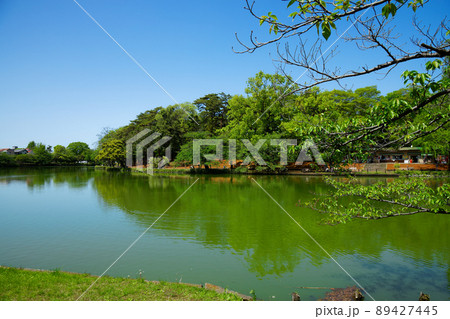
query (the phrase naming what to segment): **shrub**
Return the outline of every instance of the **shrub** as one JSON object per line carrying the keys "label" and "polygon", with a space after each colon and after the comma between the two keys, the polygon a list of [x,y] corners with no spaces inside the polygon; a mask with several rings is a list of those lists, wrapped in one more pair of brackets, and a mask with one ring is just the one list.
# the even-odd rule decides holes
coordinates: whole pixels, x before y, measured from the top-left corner
{"label": "shrub", "polygon": [[15,160],[16,164],[21,165],[31,165],[36,163],[36,159],[34,155],[32,154],[23,154],[15,156]]}
{"label": "shrub", "polygon": [[14,157],[11,155],[6,154],[4,153],[0,153],[0,167],[2,167],[15,166],[16,164]]}

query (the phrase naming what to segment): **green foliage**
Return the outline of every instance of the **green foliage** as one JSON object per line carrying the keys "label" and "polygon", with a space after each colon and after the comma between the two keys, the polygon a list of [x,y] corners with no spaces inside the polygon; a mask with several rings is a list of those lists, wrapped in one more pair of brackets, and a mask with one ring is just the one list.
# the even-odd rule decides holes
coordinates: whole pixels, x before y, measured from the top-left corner
{"label": "green foliage", "polygon": [[13,155],[8,155],[5,153],[0,153],[0,166],[24,166],[73,165],[81,161],[86,161],[91,164],[95,162],[96,151],[91,150],[86,143],[78,142],[71,143],[67,148],[61,145],[56,145],[52,153],[52,146],[36,143],[33,141],[28,144],[27,148],[33,151],[27,154]]}
{"label": "green foliage", "polygon": [[450,156],[450,123],[438,131],[432,134],[418,140],[416,144],[419,146],[421,146],[424,152],[434,154],[432,155],[436,157],[440,155],[445,155]]}
{"label": "green foliage", "polygon": [[27,148],[33,150],[36,146],[36,145],[35,141],[30,141],[27,146]]}
{"label": "green foliage", "polygon": [[91,161],[92,159],[92,151],[86,143],[82,142],[73,142],[68,145],[66,150],[68,156],[73,158],[74,160],[79,162],[82,161]]}
{"label": "green foliage", "polygon": [[[429,137],[436,145],[428,141],[425,137],[417,139],[416,130],[434,130],[434,126],[428,127],[423,123],[437,117],[443,120],[448,116],[448,105],[442,102],[428,105],[422,110],[417,110],[416,106],[433,94],[433,89],[444,90],[448,82],[431,75],[444,67],[440,62],[433,61],[428,64],[427,75],[422,76],[417,73],[405,73],[404,77],[410,87],[381,96],[375,85],[354,90],[343,90],[321,91],[315,88],[279,99],[290,85],[290,79],[278,74],[272,75],[260,72],[247,81],[246,96],[237,95],[230,98],[223,94],[208,94],[194,102],[199,111],[197,115],[194,104],[187,104],[158,108],[142,113],[127,126],[105,132],[99,142],[100,147],[109,140],[119,140],[124,142],[145,128],[173,137],[171,143],[175,161],[178,165],[187,166],[192,164],[193,152],[192,139],[223,138],[224,158],[228,158],[228,139],[237,139],[237,159],[242,160],[250,154],[240,139],[249,139],[253,145],[260,139],[267,139],[259,151],[271,170],[276,170],[280,157],[280,148],[269,144],[269,139],[296,138],[299,145],[288,148],[289,162],[294,162],[300,151],[303,141],[309,138],[315,141],[326,162],[336,165],[344,161],[367,160],[381,141],[394,147],[414,138],[417,145],[427,145],[438,153],[447,151],[448,144],[444,142],[448,134],[441,129]],[[203,146],[202,154],[215,153],[215,146]],[[187,112],[198,121],[205,131],[198,131],[199,127],[188,117]],[[371,134],[363,134],[367,127],[375,128]],[[412,113],[401,120],[397,117],[406,112]],[[164,149],[160,148],[155,156],[163,156]],[[208,164],[206,160],[202,156],[202,164]],[[436,138],[443,131],[442,137]]]}
{"label": "green foliage", "polygon": [[[409,87],[382,96],[375,86],[346,90],[321,91],[315,88],[281,98],[291,85],[291,79],[278,74],[272,75],[260,72],[247,81],[246,96],[237,95],[230,98],[223,94],[209,94],[194,101],[194,105],[188,103],[150,110],[140,114],[129,125],[113,130],[105,131],[99,142],[100,150],[104,144],[111,140],[118,140],[123,143],[145,128],[171,137],[172,153],[178,165],[187,166],[192,164],[193,154],[193,139],[223,138],[224,158],[228,158],[228,139],[237,139],[237,159],[242,160],[250,154],[240,139],[249,139],[253,146],[259,139],[267,139],[259,151],[271,170],[279,170],[280,148],[269,144],[270,139],[296,138],[299,145],[288,148],[288,162],[294,162],[300,151],[304,140],[311,139],[315,141],[325,161],[337,168],[342,162],[365,161],[373,154],[374,149],[387,145],[392,149],[413,142],[434,149],[436,153],[448,151],[448,143],[444,143],[448,135],[448,125],[440,126],[449,116],[449,105],[444,94],[438,96],[434,95],[448,89],[448,81],[445,77],[441,78],[435,75],[448,69],[439,60],[428,63],[424,75],[417,72],[406,72],[402,75]],[[203,146],[202,154],[215,153],[215,146]],[[154,156],[159,157],[164,155],[164,148],[160,148]],[[202,155],[202,165],[208,163]],[[429,133],[429,137],[436,145],[426,139]],[[199,122],[200,126],[194,123],[193,119]]]}
{"label": "green foliage", "polygon": [[29,158],[33,158],[35,164],[38,165],[49,165],[52,161],[53,157],[49,150],[44,144],[40,143],[38,143],[34,149],[32,155],[30,154],[25,154],[25,156],[29,156]]}
{"label": "green foliage", "polygon": [[290,119],[292,115],[292,111],[298,97],[294,95],[284,99],[280,99],[290,86],[290,82],[288,78],[278,74],[272,75],[259,72],[256,76],[249,79],[247,83],[246,93],[246,97],[238,95],[234,96],[229,100],[228,113],[228,125],[220,132],[231,138],[248,138],[269,133],[280,133],[280,126],[282,122]]}
{"label": "green foliage", "polygon": [[377,219],[398,216],[410,215],[420,213],[450,214],[450,185],[446,183],[434,188],[429,182],[423,178],[416,178],[412,177],[408,178],[402,177],[387,183],[380,182],[372,185],[361,185],[355,178],[350,178],[346,181],[342,182],[331,178],[326,178],[326,182],[333,188],[331,192],[306,203],[305,206],[326,214],[326,222],[331,224],[344,223],[356,218],[369,219]]}
{"label": "green foliage", "polygon": [[[159,107],[139,114],[135,120],[133,120],[127,125],[114,130],[108,129],[102,133],[98,142],[99,149],[101,149],[103,144],[111,140],[119,140],[126,145],[126,141],[145,129],[149,129],[153,132],[157,132],[164,136],[168,136],[172,138],[170,142],[173,154],[176,155],[180,150],[182,145],[188,141],[184,134],[198,130],[198,125],[201,121],[194,105],[190,103],[181,103],[183,104],[171,105],[165,108]],[[160,148],[156,150],[155,155],[161,157],[164,155],[164,148]],[[147,162],[146,157],[143,162]]]}
{"label": "green foliage", "polygon": [[[337,29],[335,23],[357,13],[367,6],[378,11],[381,7],[381,14],[384,19],[388,19],[390,16],[394,17],[399,9],[407,0],[394,0],[386,2],[378,2],[370,0],[361,0],[354,2],[347,0],[336,0],[330,4],[322,0],[305,1],[301,0],[290,0],[286,6],[289,8],[296,4],[295,10],[288,15],[293,20],[299,20],[306,21],[304,25],[315,25],[318,33],[326,40],[330,37],[332,29]],[[272,11],[265,15],[260,17],[260,26],[265,23],[269,24],[269,34],[273,31],[276,35],[286,24],[280,23],[278,18]],[[412,0],[407,4],[414,12],[425,3],[423,0]]]}
{"label": "green foliage", "polygon": [[125,167],[126,157],[125,144],[121,140],[115,139],[111,139],[104,143],[103,143],[101,148],[98,154],[95,159],[99,162],[103,163],[111,167],[115,167],[117,164],[121,167]]}
{"label": "green foliage", "polygon": [[193,104],[198,107],[201,125],[205,130],[213,134],[218,130],[226,126],[228,122],[227,116],[228,108],[228,102],[231,96],[224,93],[218,94],[208,94],[194,101]]}
{"label": "green foliage", "polygon": [[256,293],[254,289],[252,289],[251,291],[250,289],[250,293],[249,291],[251,298],[252,296],[253,300],[257,300]]}
{"label": "green foliage", "polygon": [[245,166],[241,166],[237,167],[234,171],[237,173],[247,173],[249,171],[247,167]]}
{"label": "green foliage", "polygon": [[14,155],[15,163],[18,165],[33,165],[37,164],[35,156],[32,154],[23,154],[15,156]]}
{"label": "green foliage", "polygon": [[[285,124],[287,129],[292,132],[297,132],[308,135],[316,141],[320,142],[321,151],[328,153],[327,161],[341,162],[345,157],[362,159],[374,149],[387,147],[394,148],[404,145],[408,145],[417,139],[448,127],[448,121],[450,116],[448,99],[449,81],[442,78],[437,80],[432,74],[436,69],[431,69],[422,74],[415,72],[405,72],[404,77],[409,86],[409,96],[401,96],[398,92],[389,96],[370,103],[367,112],[348,117],[342,112],[346,108],[334,103],[337,108],[331,108],[332,113],[326,112],[308,116],[303,121],[296,119],[299,125],[292,124]],[[440,69],[440,63],[433,64]]]}
{"label": "green foliage", "polygon": [[15,166],[16,164],[14,156],[10,155],[7,154],[2,152],[1,154],[0,152],[0,167],[4,167]]}
{"label": "green foliage", "polygon": [[268,22],[270,26],[269,27],[269,33],[275,32],[274,33],[274,34],[278,34],[279,29],[277,21],[278,19],[276,15],[271,12],[268,12],[267,16],[262,16],[260,20],[260,24],[261,26],[264,22]]}
{"label": "green foliage", "polygon": [[[193,143],[194,139],[210,139],[214,137],[208,132],[201,131],[197,132],[186,133],[185,138],[189,141],[181,146],[181,151],[176,155],[175,162],[182,166],[189,166],[193,164],[193,150],[194,148]],[[202,146],[200,149],[200,161],[202,165],[209,164],[203,155],[206,154],[215,154],[216,152],[215,146]]]}
{"label": "green foliage", "polygon": [[56,145],[54,148],[53,156],[54,158],[54,162],[57,164],[72,164],[76,162],[76,157],[71,154],[70,154],[64,146],[60,145]]}
{"label": "green foliage", "polygon": [[[290,88],[288,94],[278,94],[277,97],[295,96],[291,114],[282,114],[276,106],[278,101],[261,111],[253,101],[240,97],[231,99],[229,116],[231,125],[234,120],[243,122],[234,124],[232,129],[227,128],[224,132],[232,132],[235,136],[244,135],[250,136],[276,132],[283,136],[295,134],[298,139],[311,138],[319,144],[319,148],[328,162],[337,163],[354,159],[365,160],[373,150],[383,148],[397,148],[403,146],[409,146],[413,143],[424,143],[427,136],[443,130],[447,130],[450,119],[449,87],[448,46],[450,33],[445,20],[438,27],[434,36],[428,31],[416,26],[423,42],[420,49],[414,53],[401,50],[395,51],[402,45],[395,43],[394,38],[389,38],[390,28],[386,26],[391,18],[397,15],[398,10],[409,7],[411,15],[428,1],[419,0],[400,0],[384,1],[362,0],[355,2],[344,0],[329,2],[318,0],[308,1],[292,0],[286,3],[292,22],[283,21],[272,11],[259,18],[260,25],[269,25],[269,34],[273,31],[279,35],[267,41],[256,40],[253,36],[251,45],[247,46],[241,42],[245,52],[252,52],[261,47],[280,44],[294,36],[304,37],[315,26],[320,37],[328,41],[339,20],[353,20],[359,35],[349,35],[349,40],[359,47],[377,49],[387,54],[389,58],[371,67],[365,66],[345,72],[334,71],[327,66],[326,58],[322,66],[314,65],[310,61],[319,61],[324,49],[321,44],[313,45],[307,57],[293,52],[303,52],[305,43],[301,42],[297,51],[287,49],[285,54],[280,53],[282,64],[302,67],[310,73],[315,82]],[[321,84],[361,76],[375,72],[389,69],[412,59],[425,59],[425,71],[407,70],[401,74],[408,89],[382,98],[375,88],[366,88],[366,92],[359,89],[354,92],[337,90],[328,92],[320,92],[316,87]],[[264,116],[259,125],[248,125],[247,116],[260,117],[266,111],[270,123],[264,123]],[[275,131],[267,128],[273,123],[283,126]],[[253,4],[247,7],[253,16],[258,17],[253,9]],[[241,110],[235,111],[234,104],[242,104]],[[359,18],[368,11],[364,21]],[[277,124],[277,116],[283,120]],[[258,98],[259,103],[265,99]],[[437,59],[429,60],[432,56]],[[447,150],[447,146],[440,148]]]}

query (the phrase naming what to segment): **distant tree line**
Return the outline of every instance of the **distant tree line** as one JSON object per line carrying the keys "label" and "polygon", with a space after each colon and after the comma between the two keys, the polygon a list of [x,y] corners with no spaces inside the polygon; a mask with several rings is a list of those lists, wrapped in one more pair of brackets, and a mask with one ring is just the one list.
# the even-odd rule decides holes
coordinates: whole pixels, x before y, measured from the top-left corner
{"label": "distant tree line", "polygon": [[15,155],[9,155],[5,153],[0,153],[0,167],[15,166],[36,166],[59,165],[78,165],[82,164],[93,165],[96,163],[95,158],[97,154],[97,151],[92,149],[84,142],[74,142],[66,146],[58,145],[54,147],[41,143],[37,143],[32,141],[27,145],[27,149],[31,151],[27,154]]}

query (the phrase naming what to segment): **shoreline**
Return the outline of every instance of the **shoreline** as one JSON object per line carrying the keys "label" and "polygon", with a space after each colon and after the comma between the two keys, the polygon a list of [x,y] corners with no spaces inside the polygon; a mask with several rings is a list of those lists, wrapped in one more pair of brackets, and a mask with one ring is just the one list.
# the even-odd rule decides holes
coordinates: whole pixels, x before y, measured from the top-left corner
{"label": "shoreline", "polygon": [[[154,175],[165,175],[169,176],[184,175],[236,175],[269,176],[319,176],[362,177],[432,177],[436,178],[441,177],[450,177],[450,172],[441,170],[435,171],[412,170],[408,171],[368,172],[341,171],[337,172],[306,172],[299,170],[289,170],[281,172],[261,171],[256,170],[240,171],[227,169],[213,168],[206,169],[202,168],[197,168],[193,169],[187,168],[164,168],[162,169],[154,169],[153,171]],[[88,168],[116,172],[128,172],[134,174],[151,176],[146,173],[146,170],[140,170],[136,168],[124,168],[86,165],[48,166],[34,166],[28,165],[26,166],[8,166],[0,167],[0,169],[47,169],[70,168]]]}
{"label": "shoreline", "polygon": [[[450,172],[444,171],[409,171],[406,173],[394,172],[396,171],[388,172],[370,172],[366,173],[362,172],[316,172],[304,172],[297,170],[289,170],[285,172],[264,172],[252,171],[242,172],[226,169],[216,169],[212,168],[208,169],[195,169],[193,172],[191,169],[170,168],[166,169],[153,169],[154,175],[238,175],[283,176],[335,176],[346,177],[348,176],[357,177],[413,177],[417,176],[424,177],[450,177]],[[140,174],[148,175],[145,170],[139,170],[131,167],[130,172]],[[102,169],[109,170],[106,167],[95,167],[98,169]]]}
{"label": "shoreline", "polygon": [[[158,300],[199,301],[253,301],[252,297],[208,283],[203,284],[196,284],[176,282],[154,281],[144,279],[119,277],[103,276],[104,281],[95,285],[84,300],[141,300],[154,301]],[[43,301],[60,300],[73,301],[77,298],[67,298],[70,296],[79,296],[89,287],[91,282],[98,280],[99,276],[65,271],[12,267],[0,265],[0,300],[39,300]],[[8,287],[8,282],[15,279],[21,284]],[[100,298],[99,293],[105,289],[108,293],[105,299]],[[11,296],[9,291],[4,290],[16,289],[17,299]],[[33,285],[34,280],[38,283]],[[22,287],[26,292],[21,291]],[[59,287],[63,291],[57,290]],[[54,298],[55,294],[59,297]]]}

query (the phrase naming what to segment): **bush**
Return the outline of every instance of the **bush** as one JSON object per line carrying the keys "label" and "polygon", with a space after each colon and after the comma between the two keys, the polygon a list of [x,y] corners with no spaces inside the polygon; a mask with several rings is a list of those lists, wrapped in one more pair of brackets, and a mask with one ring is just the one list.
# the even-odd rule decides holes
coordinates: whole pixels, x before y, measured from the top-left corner
{"label": "bush", "polygon": [[270,170],[269,167],[265,166],[256,166],[256,168],[255,168],[257,172],[261,172],[260,173],[269,171]]}
{"label": "bush", "polygon": [[23,154],[15,156],[15,160],[16,164],[21,165],[31,165],[36,164],[36,159],[34,155],[32,154]]}
{"label": "bush", "polygon": [[4,153],[0,153],[0,167],[4,167],[15,166],[16,164],[14,157],[11,155],[6,154]]}
{"label": "bush", "polygon": [[240,166],[234,169],[234,171],[238,173],[247,173],[248,171],[247,167],[243,166]]}

